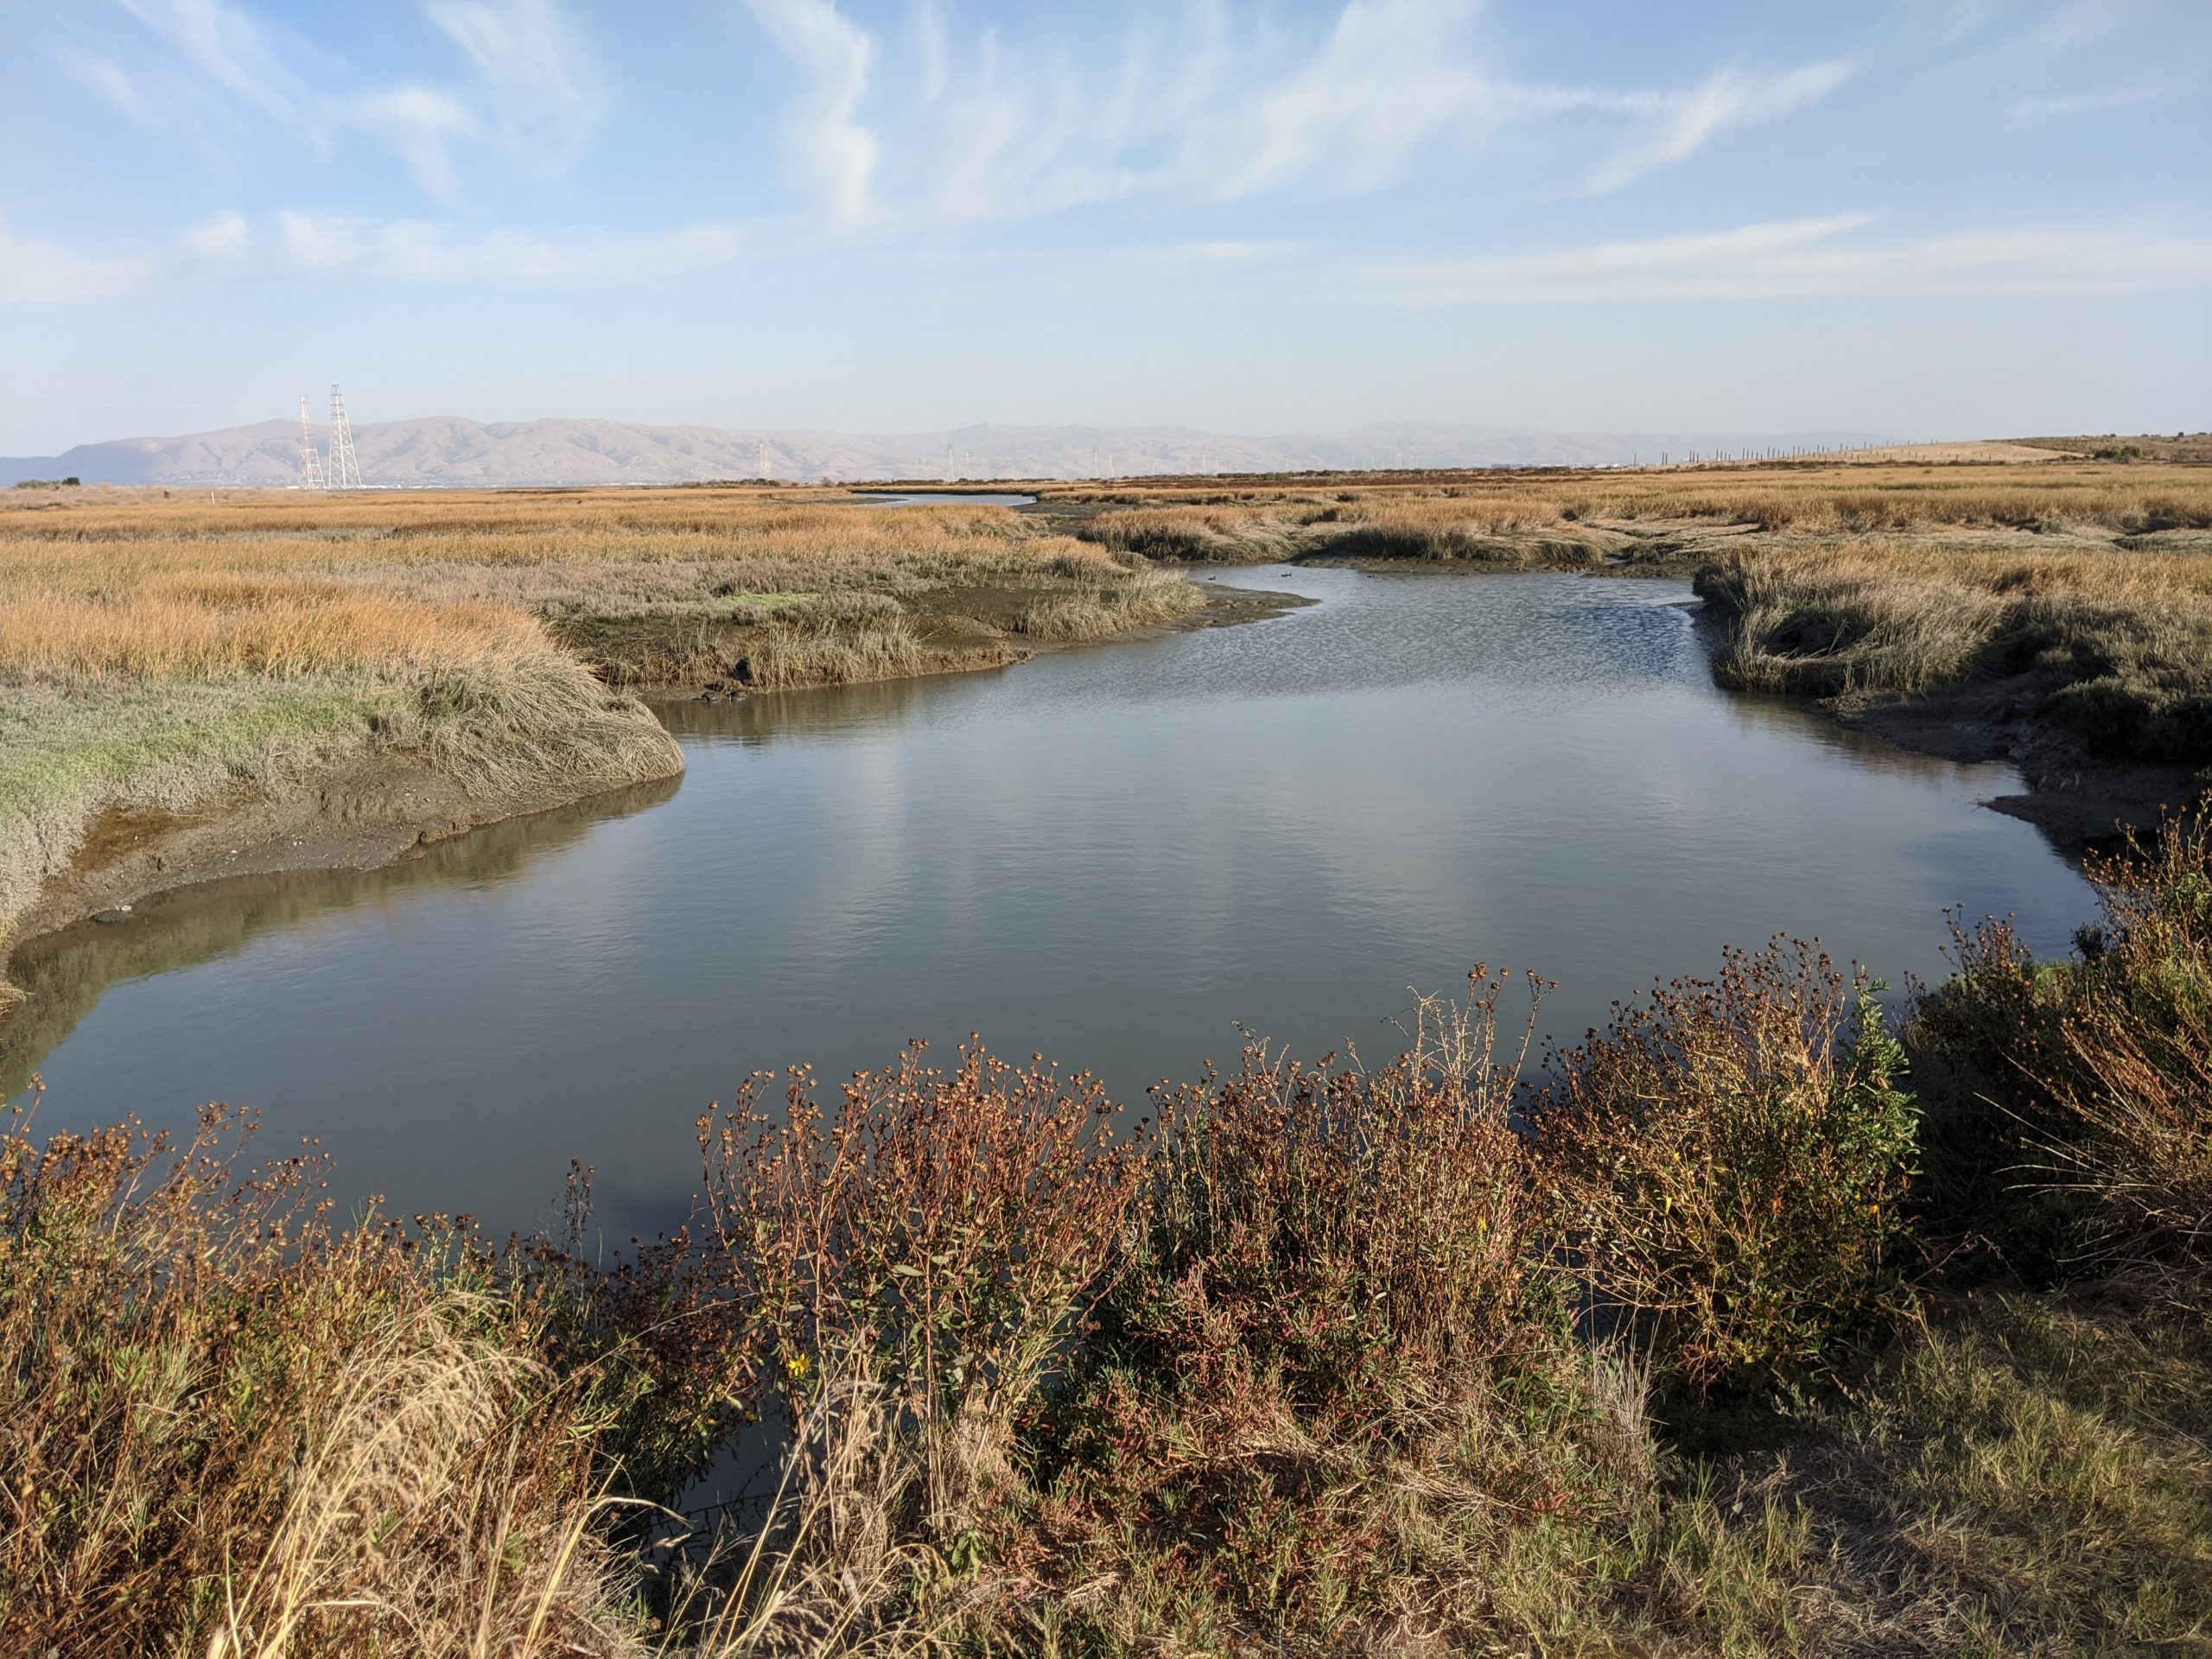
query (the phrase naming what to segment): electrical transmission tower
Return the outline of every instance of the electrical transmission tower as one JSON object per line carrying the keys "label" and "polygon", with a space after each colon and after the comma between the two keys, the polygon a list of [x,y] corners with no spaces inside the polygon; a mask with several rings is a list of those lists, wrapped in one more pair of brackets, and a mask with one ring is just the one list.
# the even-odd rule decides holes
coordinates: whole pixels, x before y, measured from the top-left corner
{"label": "electrical transmission tower", "polygon": [[333,431],[326,473],[327,487],[334,489],[362,488],[362,481],[340,389],[334,383],[331,396],[331,421]]}
{"label": "electrical transmission tower", "polygon": [[320,490],[324,487],[323,469],[314,442],[306,397],[302,394],[299,398],[301,488]]}

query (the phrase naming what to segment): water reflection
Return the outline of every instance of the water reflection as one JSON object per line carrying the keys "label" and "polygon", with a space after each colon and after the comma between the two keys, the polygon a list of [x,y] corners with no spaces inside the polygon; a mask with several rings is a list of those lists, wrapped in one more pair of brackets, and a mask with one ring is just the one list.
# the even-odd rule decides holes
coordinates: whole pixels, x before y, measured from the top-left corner
{"label": "water reflection", "polygon": [[893,723],[920,698],[934,694],[947,681],[958,677],[931,677],[822,690],[755,693],[731,701],[707,703],[695,697],[655,703],[655,713],[677,738],[761,745],[782,738],[811,738]]}
{"label": "water reflection", "polygon": [[692,1119],[757,1066],[811,1059],[825,1078],[888,1061],[910,1036],[950,1045],[978,1029],[1000,1050],[1093,1067],[1123,1097],[1235,1050],[1239,1021],[1314,1054],[1352,1039],[1374,1052],[1413,990],[1450,989],[1474,961],[1534,967],[1561,982],[1544,1023],[1569,1038],[1654,976],[1710,969],[1722,944],[1812,934],[1893,980],[1939,970],[1945,905],[2017,914],[2031,944],[2056,948],[2090,907],[2086,888],[2029,827],[1975,804],[2018,786],[2014,773],[1902,754],[1794,708],[1717,691],[1681,585],[1548,575],[1479,576],[1302,569],[1239,571],[1216,579],[1294,588],[1321,601],[1265,622],[1061,653],[989,674],[667,708],[691,763],[681,787],[497,828],[368,876],[298,877],[154,905],[130,925],[34,946],[22,970],[38,998],[3,1051],[9,1087],[43,1066],[50,1127],[105,1121],[130,1109],[171,1123],[215,1096],[261,1107],[273,1140],[314,1134],[333,1150],[346,1196],[382,1192],[396,1210],[469,1209],[501,1229],[541,1218],[572,1155],[596,1164],[604,1214],[617,1237],[680,1217],[694,1183]]}
{"label": "water reflection", "polygon": [[853,499],[863,505],[891,507],[931,505],[1020,507],[1033,505],[1038,499],[1033,494],[936,492],[881,493],[852,491]]}
{"label": "water reflection", "polygon": [[62,1041],[110,987],[234,955],[261,936],[288,928],[308,931],[324,920],[439,889],[474,890],[517,875],[533,855],[570,843],[601,822],[645,810],[674,796],[681,777],[632,785],[558,809],[501,822],[425,848],[405,861],[365,871],[300,871],[217,880],[138,901],[126,921],[111,925],[86,921],[28,942],[13,955],[8,976],[29,998],[0,1028],[0,1095],[14,1096],[26,1087],[40,1060]]}

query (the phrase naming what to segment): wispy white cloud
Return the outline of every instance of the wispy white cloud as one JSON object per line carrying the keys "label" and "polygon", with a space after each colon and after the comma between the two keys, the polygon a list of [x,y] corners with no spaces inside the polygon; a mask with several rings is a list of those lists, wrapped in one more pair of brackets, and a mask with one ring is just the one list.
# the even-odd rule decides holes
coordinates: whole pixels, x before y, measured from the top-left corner
{"label": "wispy white cloud", "polygon": [[[461,142],[497,135],[513,153],[557,167],[574,161],[600,118],[599,86],[556,0],[424,0],[424,13],[461,50],[480,77],[474,93],[488,109],[482,118],[460,92],[411,83],[350,92],[327,85],[333,74],[304,75],[294,69],[262,26],[230,0],[120,0],[123,5],[222,92],[325,148],[334,133],[354,130],[374,139],[404,163],[425,191],[443,199],[458,194],[454,149]],[[97,89],[117,102],[118,71],[98,73]]]}
{"label": "wispy white cloud", "polygon": [[604,97],[589,54],[569,21],[553,0],[425,0],[425,15],[461,48],[486,82],[499,131],[512,150],[559,166],[575,161],[604,113]]}
{"label": "wispy white cloud", "polygon": [[120,0],[125,10],[168,41],[194,66],[234,97],[280,119],[301,124],[313,124],[321,101],[301,79],[285,66],[257,24],[224,0]]}
{"label": "wispy white cloud", "polygon": [[873,36],[842,16],[830,0],[749,0],[751,13],[801,70],[810,85],[787,118],[785,135],[804,176],[821,193],[834,217],[855,222],[866,212],[879,152],[875,134],[856,119],[856,110],[868,85],[875,45]]}
{"label": "wispy white cloud", "polygon": [[1287,239],[1222,238],[1157,245],[996,248],[988,251],[933,251],[898,256],[906,269],[932,272],[959,283],[965,293],[1001,289],[1032,297],[1046,291],[1075,295],[1110,294],[1119,300],[1178,303],[1205,296],[1249,296],[1255,283],[1288,270],[1294,257],[1312,252],[1310,245]]}
{"label": "wispy white cloud", "polygon": [[936,0],[921,0],[915,15],[916,50],[921,73],[921,96],[926,103],[941,96],[945,87],[947,72],[945,29],[943,16]]}
{"label": "wispy white cloud", "polygon": [[1533,86],[1494,74],[1483,62],[1472,32],[1477,0],[1345,0],[1327,29],[1300,48],[1286,45],[1254,20],[1211,4],[1130,22],[1110,49],[1070,54],[995,29],[956,42],[932,5],[918,13],[912,49],[880,52],[876,37],[828,0],[747,0],[749,12],[786,56],[800,80],[784,128],[797,179],[834,224],[881,234],[1141,196],[1197,202],[1239,200],[1276,190],[1332,195],[1382,189],[1405,176],[1425,148],[1470,145],[1508,124],[1573,118],[1618,144],[1588,185],[1608,191],[1693,154],[1725,130],[1785,117],[1827,96],[1854,71],[1837,60],[1765,73],[1729,70],[1684,92]]}
{"label": "wispy white cloud", "polygon": [[266,263],[257,274],[380,282],[481,281],[583,286],[628,286],[727,269],[743,249],[741,232],[728,225],[697,225],[664,232],[638,233],[589,230],[549,233],[498,229],[458,236],[442,225],[418,221],[389,221],[284,213],[278,215],[278,234],[272,245],[256,248]]}
{"label": "wispy white cloud", "polygon": [[65,70],[76,80],[95,92],[135,124],[150,131],[164,125],[162,115],[139,92],[135,83],[122,67],[105,57],[65,53],[58,57]]}
{"label": "wispy white cloud", "polygon": [[1397,176],[1413,149],[1443,130],[1480,111],[1487,85],[1465,60],[1460,35],[1474,8],[1464,0],[1350,0],[1325,43],[1309,60],[1206,128],[1204,147],[1214,158],[1211,194],[1230,199],[1293,181],[1323,182],[1333,188],[1372,188]]}
{"label": "wispy white cloud", "polygon": [[48,240],[15,235],[0,221],[0,303],[27,305],[61,303],[110,298],[168,283],[219,274],[233,265],[250,237],[244,217],[232,212],[214,217],[158,251],[106,254],[75,249]]}
{"label": "wispy white cloud", "polygon": [[2151,86],[2083,92],[2019,99],[2013,103],[2009,111],[2013,121],[2024,125],[2037,125],[2090,117],[2159,101],[2171,95],[2173,87],[2154,86]]}
{"label": "wispy white cloud", "polygon": [[1997,7],[1997,17],[2006,31],[2001,49],[2008,60],[2018,62],[2047,60],[2074,54],[2097,39],[2141,19],[2143,7],[2135,0],[2062,0],[2022,27],[2018,6]]}
{"label": "wispy white cloud", "polygon": [[727,269],[739,258],[744,245],[735,227],[705,224],[647,234],[598,231],[536,232],[502,229],[462,233],[433,222],[286,213],[258,229],[236,212],[218,214],[172,243],[150,250],[119,253],[82,251],[41,239],[14,236],[0,222],[0,304],[65,304],[200,283],[283,280],[371,283],[477,282],[593,287],[631,286]]}
{"label": "wispy white cloud", "polygon": [[474,135],[477,124],[467,109],[449,95],[418,86],[404,86],[360,97],[339,105],[332,111],[337,122],[372,135],[406,164],[424,190],[443,200],[455,194],[457,183],[448,147],[452,140]]}
{"label": "wispy white cloud", "polygon": [[1656,101],[1657,130],[1604,162],[1590,179],[1590,189],[1600,193],[1618,188],[1660,167],[1688,158],[1723,128],[1767,122],[1795,112],[1827,97],[1854,73],[1855,64],[1840,60],[1808,66],[1776,75],[1757,76],[1736,71],[1723,72],[1686,95]]}
{"label": "wispy white cloud", "polygon": [[1874,222],[1872,215],[1859,213],[1751,226],[1724,232],[1625,241],[1513,257],[1372,265],[1359,275],[1364,287],[1378,296],[1414,305],[1713,299],[2089,295],[2184,289],[2212,284],[2212,237],[2126,227],[2043,227],[1983,231],[1895,242],[1853,238]]}

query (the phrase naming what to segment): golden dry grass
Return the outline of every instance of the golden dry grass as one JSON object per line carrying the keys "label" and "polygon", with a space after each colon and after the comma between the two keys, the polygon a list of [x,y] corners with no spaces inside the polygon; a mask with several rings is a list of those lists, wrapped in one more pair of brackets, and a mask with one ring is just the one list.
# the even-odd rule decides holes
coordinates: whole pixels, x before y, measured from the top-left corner
{"label": "golden dry grass", "polygon": [[1992,463],[2011,465],[2046,463],[2057,458],[2053,449],[2001,440],[1977,440],[1970,441],[1885,445],[1824,454],[1817,458],[1827,464],[1846,465]]}
{"label": "golden dry grass", "polygon": [[[1108,620],[1128,626],[1173,614],[1189,597],[1104,554],[999,507],[869,507],[822,493],[642,491],[304,498],[277,493],[208,502],[157,499],[149,492],[104,492],[48,511],[0,503],[0,567],[14,579],[0,609],[0,674],[286,674],[327,669],[469,668],[543,652],[543,620],[591,657],[609,624],[648,623],[664,638],[683,623],[727,632],[839,631],[910,617],[926,638],[941,615],[989,626],[1009,620],[963,603],[980,588],[1036,599],[1109,596]],[[707,661],[680,664],[663,649],[664,672],[710,669]],[[599,663],[639,680],[635,663]]]}
{"label": "golden dry grass", "polygon": [[2200,764],[2212,758],[2212,470],[2183,465],[2092,463],[2055,458],[2037,466],[1791,465],[1643,472],[1469,474],[1284,480],[1185,480],[1058,493],[1083,536],[1118,550],[1161,557],[1245,562],[1300,556],[1426,560],[1494,568],[1546,567],[1698,575],[1700,589],[1727,627],[1719,674],[1742,689],[1865,697],[1919,696],[1980,683],[2018,683],[2013,717],[2063,734],[2094,760]]}
{"label": "golden dry grass", "polygon": [[1151,524],[1183,523],[1225,535],[1256,521],[1303,527],[1389,519],[1484,530],[1536,529],[1581,523],[1714,522],[1777,529],[1856,531],[1972,525],[2038,529],[2091,528],[2139,533],[2164,528],[2212,528],[2212,473],[2197,467],[2108,464],[2056,460],[2026,471],[2006,465],[1847,466],[1800,463],[1760,467],[1611,472],[1539,470],[1302,478],[1279,481],[1196,480],[1104,486],[1041,486],[1047,501],[1099,507],[1105,514],[1140,509],[1176,515]]}
{"label": "golden dry grass", "polygon": [[402,750],[462,779],[474,798],[536,804],[675,771],[675,747],[636,702],[603,689],[657,683],[785,687],[1003,664],[1043,642],[1099,638],[1177,616],[1200,601],[1190,584],[996,506],[870,506],[831,492],[747,489],[327,495],[248,491],[208,499],[144,489],[0,494],[0,931],[73,855],[91,820],[107,809],[190,813],[238,790],[280,794],[336,761]]}
{"label": "golden dry grass", "polygon": [[2068,732],[2086,751],[2107,760],[2196,763],[2212,756],[2212,556],[2114,546],[2037,550],[1950,548],[1885,537],[1840,544],[1732,550],[1700,572],[1700,591],[1729,619],[1719,674],[1732,685],[1833,696],[1921,696],[1976,682],[2017,682],[2039,721]]}
{"label": "golden dry grass", "polygon": [[76,680],[286,677],[334,670],[409,671],[467,669],[527,661],[551,649],[540,625],[524,613],[480,601],[447,606],[318,577],[215,572],[134,570],[103,565],[92,583],[78,585],[23,571],[0,609],[0,660],[17,673]]}
{"label": "golden dry grass", "polygon": [[374,1224],[338,1235],[315,1206],[315,1166],[296,1160],[251,1172],[238,1164],[239,1121],[210,1109],[197,1138],[174,1150],[124,1128],[35,1141],[21,1113],[0,1132],[0,1386],[12,1427],[0,1457],[0,1647],[11,1653],[189,1653],[213,1659],[276,1659],[283,1654],[394,1651],[461,1659],[639,1651],[607,1595],[620,1564],[601,1529],[583,1391],[531,1352],[529,1302],[470,1286],[489,1259],[406,1241]]}
{"label": "golden dry grass", "polygon": [[1932,537],[2035,537],[2041,545],[2112,546],[2122,537],[2195,538],[2212,525],[2212,474],[2188,468],[2083,465],[2054,461],[2049,467],[1784,467],[1618,473],[1530,472],[1301,479],[1277,485],[1210,480],[1046,492],[1077,519],[1077,534],[1116,550],[1157,558],[1246,563],[1311,556],[1441,561],[1501,568],[1620,566],[1640,569],[1694,569],[1719,547],[1753,535],[1784,540],[1860,538],[1874,533]]}

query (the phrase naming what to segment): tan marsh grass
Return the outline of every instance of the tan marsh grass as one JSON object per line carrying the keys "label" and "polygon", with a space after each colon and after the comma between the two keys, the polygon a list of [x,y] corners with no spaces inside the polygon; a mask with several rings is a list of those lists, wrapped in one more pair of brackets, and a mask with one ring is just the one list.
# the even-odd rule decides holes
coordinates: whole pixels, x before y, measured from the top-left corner
{"label": "tan marsh grass", "polygon": [[674,772],[680,755],[641,703],[608,684],[784,687],[892,677],[1006,664],[1040,642],[1101,638],[1181,614],[1198,601],[1187,584],[998,506],[868,506],[828,491],[690,490],[316,495],[237,491],[211,501],[154,490],[0,496],[0,936],[72,859],[103,813],[193,815],[251,799],[291,800],[334,768],[401,760],[454,780],[488,815]]}

